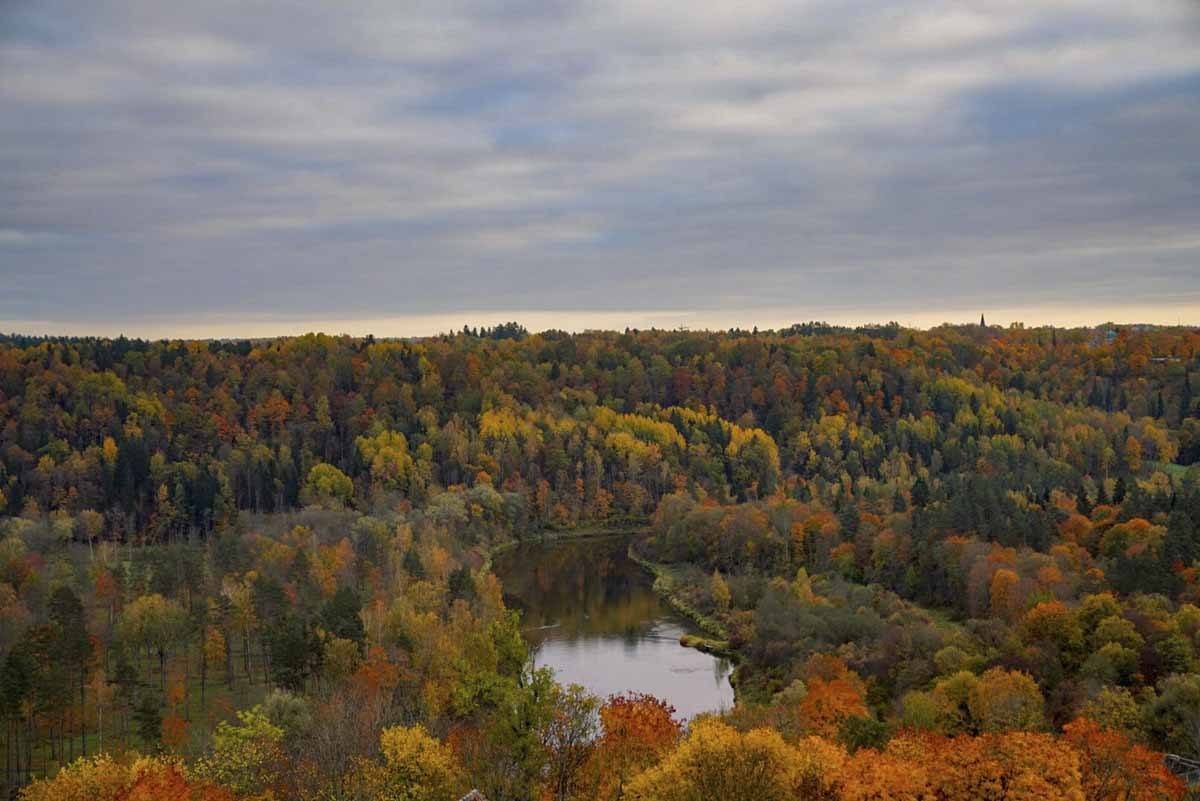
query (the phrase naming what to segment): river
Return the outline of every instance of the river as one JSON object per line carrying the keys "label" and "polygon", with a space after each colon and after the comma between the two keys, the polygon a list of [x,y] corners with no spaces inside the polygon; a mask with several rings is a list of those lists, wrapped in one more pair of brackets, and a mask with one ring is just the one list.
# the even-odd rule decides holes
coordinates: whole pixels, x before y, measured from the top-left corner
{"label": "river", "polygon": [[535,664],[552,668],[561,684],[578,683],[601,697],[629,691],[652,694],[672,704],[680,717],[690,718],[699,713],[727,709],[733,706],[733,691],[728,679],[733,666],[727,660],[679,645],[681,634],[698,632],[690,622],[674,613],[653,591],[651,577],[627,556],[628,535],[523,545],[498,555],[493,566],[503,585],[506,604],[521,611],[523,631],[534,650]]}

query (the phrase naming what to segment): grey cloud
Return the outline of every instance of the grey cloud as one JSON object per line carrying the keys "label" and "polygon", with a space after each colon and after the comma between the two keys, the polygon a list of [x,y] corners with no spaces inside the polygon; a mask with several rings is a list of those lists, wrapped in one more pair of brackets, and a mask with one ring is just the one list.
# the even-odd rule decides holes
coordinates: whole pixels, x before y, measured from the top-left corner
{"label": "grey cloud", "polygon": [[240,3],[224,0],[182,5],[133,0],[73,4],[19,0],[0,9],[0,183],[1,320],[111,321],[152,314],[229,315],[275,312],[335,318],[482,309],[747,309],[779,306],[887,309],[889,304],[1136,302],[1200,297],[1195,225],[1200,205],[1200,30],[1193,4],[1071,0],[880,3],[861,0],[722,4],[584,3]]}

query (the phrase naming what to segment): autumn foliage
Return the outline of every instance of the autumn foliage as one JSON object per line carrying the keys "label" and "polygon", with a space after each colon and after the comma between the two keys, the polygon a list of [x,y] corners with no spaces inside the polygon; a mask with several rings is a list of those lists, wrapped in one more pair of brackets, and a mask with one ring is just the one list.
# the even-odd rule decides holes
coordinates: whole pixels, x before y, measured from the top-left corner
{"label": "autumn foliage", "polygon": [[892,739],[882,751],[864,748],[849,757],[843,749],[817,737],[789,743],[769,729],[741,732],[715,720],[696,723],[682,744],[656,767],[637,777],[629,786],[629,797],[646,801],[673,801],[698,798],[747,799],[792,798],[804,801],[1169,801],[1183,798],[1184,787],[1158,761],[1085,720],[1071,725],[1062,739],[1048,734],[1017,732],[948,738],[931,735],[902,735]]}
{"label": "autumn foliage", "polygon": [[121,760],[102,755],[89,759],[82,759],[63,769],[52,779],[36,782],[22,790],[21,801],[235,801],[234,793],[207,782],[190,778],[181,762],[168,759],[137,757]]}
{"label": "autumn foliage", "polygon": [[1085,801],[1166,801],[1183,797],[1186,787],[1181,780],[1169,772],[1163,762],[1161,755],[1153,752],[1117,731],[1104,728],[1094,721],[1082,718],[1074,721],[1064,728],[1064,739],[1080,756]]}
{"label": "autumn foliage", "polygon": [[[0,728],[5,749],[4,792],[27,786],[26,799],[193,798],[435,798],[477,785],[497,801],[748,796],[814,799],[1047,799],[1141,801],[1177,798],[1182,788],[1162,767],[1160,751],[1195,755],[1200,680],[1200,336],[1194,329],[845,328],[809,323],[777,331],[529,333],[517,325],[402,342],[315,335],[250,343],[0,337]],[[531,669],[521,627],[488,565],[496,550],[543,532],[614,526],[647,531],[632,544],[720,649],[737,654],[738,706],[723,718],[680,723],[666,703],[636,694],[604,700],[573,692]],[[126,759],[93,756],[97,750],[179,755]]]}
{"label": "autumn foliage", "polygon": [[595,775],[596,791],[599,798],[610,799],[620,798],[629,779],[643,770],[653,765],[676,745],[682,733],[682,725],[674,716],[674,709],[659,699],[643,694],[628,694],[609,698],[599,710],[602,733],[588,769]]}
{"label": "autumn foliage", "polygon": [[777,732],[767,729],[757,729],[744,733],[717,721],[705,720],[694,724],[687,739],[659,765],[638,776],[628,787],[628,798],[638,801],[690,801],[697,798],[719,798],[731,801],[755,801],[768,798],[827,797],[843,754],[839,749],[821,744],[818,750],[810,747],[803,749],[787,744]]}

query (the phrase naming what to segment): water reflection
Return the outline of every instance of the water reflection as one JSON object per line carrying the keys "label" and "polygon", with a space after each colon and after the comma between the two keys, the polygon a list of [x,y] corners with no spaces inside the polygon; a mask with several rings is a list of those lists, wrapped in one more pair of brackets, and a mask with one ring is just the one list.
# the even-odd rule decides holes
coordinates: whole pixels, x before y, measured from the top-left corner
{"label": "water reflection", "polygon": [[647,692],[665,699],[684,717],[733,706],[733,694],[728,679],[731,668],[727,661],[678,645],[680,634],[694,631],[690,624],[673,614],[657,597],[645,572],[626,556],[628,537],[615,537],[542,545],[528,545],[499,555],[494,567],[504,586],[506,603],[522,611],[526,637],[534,647],[536,664],[553,667],[560,682],[581,684],[600,696],[627,691]]}

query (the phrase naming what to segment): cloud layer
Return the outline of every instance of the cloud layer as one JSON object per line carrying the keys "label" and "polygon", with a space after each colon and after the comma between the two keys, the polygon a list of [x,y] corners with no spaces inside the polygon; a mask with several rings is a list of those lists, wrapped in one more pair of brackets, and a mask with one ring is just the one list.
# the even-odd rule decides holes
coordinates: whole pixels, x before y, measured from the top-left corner
{"label": "cloud layer", "polygon": [[573,310],[643,319],[650,310],[745,319],[791,307],[809,316],[897,317],[937,308],[1200,308],[1200,11],[1188,0],[1110,0],[845,2],[648,3],[641,0],[565,2],[206,2],[13,0],[0,13],[0,322],[69,321],[80,332],[177,318],[193,328],[211,319],[236,333],[238,319],[349,320],[520,310],[570,316]]}

